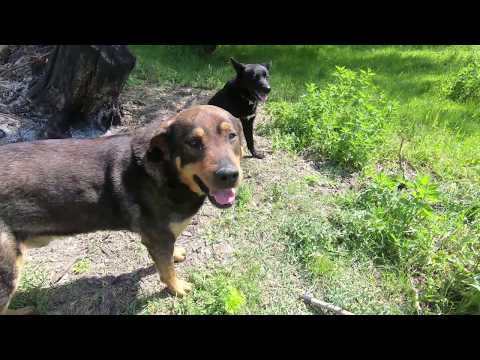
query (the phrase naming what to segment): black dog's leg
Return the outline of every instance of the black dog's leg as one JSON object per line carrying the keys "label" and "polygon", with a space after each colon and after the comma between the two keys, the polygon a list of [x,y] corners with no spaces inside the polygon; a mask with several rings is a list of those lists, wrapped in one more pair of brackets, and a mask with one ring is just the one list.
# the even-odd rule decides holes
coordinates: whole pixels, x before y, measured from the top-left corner
{"label": "black dog's leg", "polygon": [[260,159],[262,159],[266,156],[261,152],[257,152],[254,147],[253,130],[253,125],[255,118],[256,117],[253,117],[249,119],[242,119],[242,121],[243,129],[247,145],[247,146],[253,157]]}

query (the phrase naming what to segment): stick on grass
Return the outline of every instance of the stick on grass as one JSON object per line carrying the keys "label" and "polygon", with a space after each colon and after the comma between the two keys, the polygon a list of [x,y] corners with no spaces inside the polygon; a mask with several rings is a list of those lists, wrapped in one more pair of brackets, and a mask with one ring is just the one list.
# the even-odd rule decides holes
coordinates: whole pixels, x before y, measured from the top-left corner
{"label": "stick on grass", "polygon": [[311,295],[309,294],[304,294],[303,297],[304,302],[309,305],[313,306],[322,310],[327,310],[333,312],[338,315],[354,315],[354,314],[339,307],[335,305],[316,299]]}

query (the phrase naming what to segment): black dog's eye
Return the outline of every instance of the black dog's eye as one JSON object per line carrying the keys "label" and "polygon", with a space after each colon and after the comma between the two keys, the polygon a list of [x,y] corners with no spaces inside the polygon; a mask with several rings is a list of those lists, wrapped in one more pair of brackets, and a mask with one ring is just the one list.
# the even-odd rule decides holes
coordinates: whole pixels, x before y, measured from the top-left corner
{"label": "black dog's eye", "polygon": [[200,139],[194,138],[187,141],[187,144],[193,148],[197,149],[201,149],[203,146],[203,145]]}
{"label": "black dog's eye", "polygon": [[236,138],[238,136],[234,133],[230,133],[229,135],[229,139],[232,140]]}

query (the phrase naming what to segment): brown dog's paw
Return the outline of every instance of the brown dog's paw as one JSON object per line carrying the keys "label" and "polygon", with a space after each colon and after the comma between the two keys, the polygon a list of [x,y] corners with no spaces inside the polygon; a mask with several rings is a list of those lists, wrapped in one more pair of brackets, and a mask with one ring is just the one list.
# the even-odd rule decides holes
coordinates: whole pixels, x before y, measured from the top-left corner
{"label": "brown dog's paw", "polygon": [[169,292],[173,295],[178,297],[182,297],[192,290],[192,284],[184,280],[180,279],[177,278],[176,281],[171,284],[169,284],[167,288]]}
{"label": "brown dog's paw", "polygon": [[183,262],[186,258],[186,249],[183,247],[179,246],[175,246],[173,255],[175,263],[176,262]]}

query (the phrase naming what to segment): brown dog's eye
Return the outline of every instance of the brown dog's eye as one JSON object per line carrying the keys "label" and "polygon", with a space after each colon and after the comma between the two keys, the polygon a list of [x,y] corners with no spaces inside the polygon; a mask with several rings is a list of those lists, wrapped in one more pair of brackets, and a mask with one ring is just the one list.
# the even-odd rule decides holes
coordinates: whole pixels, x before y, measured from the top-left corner
{"label": "brown dog's eye", "polygon": [[234,133],[230,133],[229,135],[229,139],[232,140],[236,138],[238,136]]}
{"label": "brown dog's eye", "polygon": [[191,140],[187,141],[187,144],[193,148],[197,149],[201,149],[203,146],[203,145],[200,139],[195,138],[193,139],[189,139]]}

